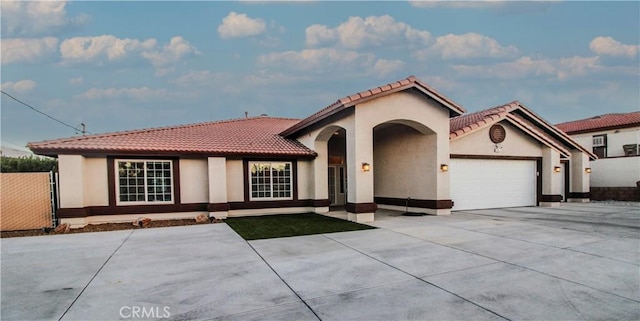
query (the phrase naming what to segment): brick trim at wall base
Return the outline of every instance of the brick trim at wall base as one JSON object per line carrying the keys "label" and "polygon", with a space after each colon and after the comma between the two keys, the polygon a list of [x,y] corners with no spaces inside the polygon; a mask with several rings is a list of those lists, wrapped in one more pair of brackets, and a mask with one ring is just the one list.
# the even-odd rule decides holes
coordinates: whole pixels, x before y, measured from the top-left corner
{"label": "brick trim at wall base", "polygon": [[590,199],[598,201],[614,200],[621,201],[636,201],[640,202],[640,187],[590,187]]}
{"label": "brick trim at wall base", "polygon": [[553,195],[543,194],[542,196],[541,194],[540,202],[550,203],[553,202],[561,202],[563,198],[562,195]]}
{"label": "brick trim at wall base", "polygon": [[[453,200],[432,200],[412,199],[408,199],[408,206],[415,208],[438,209],[451,209],[453,206]],[[403,206],[407,206],[407,199],[400,198],[380,197],[375,197],[374,199],[376,204],[386,205]]]}
{"label": "brick trim at wall base", "polygon": [[266,201],[217,203],[172,204],[166,205],[144,205],[122,206],[92,206],[80,208],[61,208],[57,210],[57,218],[76,218],[103,215],[151,214],[158,213],[175,213],[204,211],[211,212],[225,212],[230,210],[251,209],[265,209],[280,208],[303,207],[326,207],[330,205],[330,200],[307,200]]}
{"label": "brick trim at wall base", "polygon": [[568,198],[573,199],[590,199],[591,197],[590,192],[571,192],[568,194]]}
{"label": "brick trim at wall base", "polygon": [[377,206],[376,203],[346,203],[345,206],[345,210],[349,213],[353,213],[357,214],[362,213],[373,213],[377,210]]}

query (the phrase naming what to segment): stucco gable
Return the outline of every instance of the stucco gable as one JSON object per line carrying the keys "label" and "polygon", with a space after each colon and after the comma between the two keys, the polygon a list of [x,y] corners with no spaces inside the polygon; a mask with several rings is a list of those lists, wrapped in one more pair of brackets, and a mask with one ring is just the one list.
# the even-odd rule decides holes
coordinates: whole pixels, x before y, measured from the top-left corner
{"label": "stucco gable", "polygon": [[592,159],[598,158],[593,153],[582,146],[565,133],[549,123],[516,100],[507,104],[487,109],[474,113],[453,118],[450,122],[450,140],[462,139],[469,134],[504,120],[508,121],[513,125],[519,128],[530,135],[541,143],[557,151],[566,156],[570,155],[569,149],[576,149],[586,154]]}
{"label": "stucco gable", "polygon": [[439,105],[448,110],[451,117],[460,115],[466,112],[464,108],[431,87],[414,76],[410,76],[401,80],[344,97],[314,114],[304,119],[298,123],[283,131],[281,135],[285,137],[293,137],[311,129],[317,124],[322,122],[330,117],[338,119],[347,115],[346,111],[359,104],[402,91],[410,90],[414,90],[424,96],[437,102]]}

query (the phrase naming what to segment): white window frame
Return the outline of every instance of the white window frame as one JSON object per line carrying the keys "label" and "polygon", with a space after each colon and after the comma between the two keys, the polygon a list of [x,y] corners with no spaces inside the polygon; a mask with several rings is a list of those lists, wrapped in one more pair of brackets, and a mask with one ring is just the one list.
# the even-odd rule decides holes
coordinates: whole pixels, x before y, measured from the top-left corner
{"label": "white window frame", "polygon": [[[252,201],[261,201],[284,200],[293,200],[293,189],[294,185],[293,162],[289,161],[248,161],[248,178],[249,200]],[[254,197],[253,192],[252,167],[256,164],[269,164],[272,169],[274,164],[288,164],[290,169],[289,178],[289,197],[273,197],[273,188],[274,184],[271,170],[269,171],[270,177],[270,197]]]}
{"label": "white window frame", "polygon": [[[153,205],[174,204],[176,191],[175,192],[174,182],[173,161],[165,159],[114,159],[115,175],[114,175],[116,190],[116,205],[120,206],[139,205]],[[144,185],[144,195],[145,201],[120,201],[120,186],[119,163],[125,163],[130,161],[131,163],[140,162],[144,163],[143,167],[144,169],[143,173]],[[169,163],[171,195],[171,201],[148,201],[147,176],[147,169],[146,171],[147,162],[165,162]]]}
{"label": "white window frame", "polygon": [[[594,135],[596,136],[592,136],[592,146],[595,147],[606,147],[605,138],[607,136],[603,135]],[[599,143],[596,143],[597,142]]]}

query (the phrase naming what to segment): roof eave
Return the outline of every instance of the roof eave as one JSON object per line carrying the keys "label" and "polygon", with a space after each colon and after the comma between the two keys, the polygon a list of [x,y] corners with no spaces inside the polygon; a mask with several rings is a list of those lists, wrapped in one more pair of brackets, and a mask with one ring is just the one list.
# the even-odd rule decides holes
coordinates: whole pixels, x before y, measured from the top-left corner
{"label": "roof eave", "polygon": [[107,149],[66,149],[44,148],[36,148],[32,150],[35,154],[56,157],[60,155],[76,155],[101,157],[112,156],[120,156],[153,157],[157,156],[172,157],[188,157],[192,156],[209,157],[226,157],[249,158],[285,158],[308,159],[312,159],[316,158],[318,154],[312,150],[310,153],[281,153],[241,152],[219,151],[181,151],[159,150],[129,150]]}
{"label": "roof eave", "polygon": [[[633,123],[617,125],[586,129],[573,131],[562,131],[564,132],[568,135],[573,135],[591,133],[605,131],[620,129],[623,129],[636,127],[640,127],[640,122],[636,123]],[[559,127],[557,128],[561,130]]]}
{"label": "roof eave", "polygon": [[518,102],[519,110],[523,113],[529,118],[533,120],[542,127],[556,136],[566,145],[575,149],[579,150],[584,153],[588,155],[590,159],[594,160],[598,157],[590,151],[585,148],[574,140],[567,134],[553,125],[547,122],[539,116],[533,112],[525,106]]}

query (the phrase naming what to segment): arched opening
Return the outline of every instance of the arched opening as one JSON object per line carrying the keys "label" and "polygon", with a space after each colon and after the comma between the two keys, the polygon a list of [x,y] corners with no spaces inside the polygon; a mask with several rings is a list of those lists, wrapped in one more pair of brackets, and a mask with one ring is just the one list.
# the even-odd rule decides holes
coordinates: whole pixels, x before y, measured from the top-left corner
{"label": "arched opening", "polygon": [[423,124],[408,120],[391,120],[378,125],[373,128],[374,193],[374,199],[378,206],[383,208],[387,205],[404,207],[409,197],[415,203],[437,198],[437,185],[436,181],[437,169],[437,136],[435,132]]}
{"label": "arched opening", "polygon": [[343,208],[347,201],[347,174],[346,129],[333,125],[327,127],[320,132],[316,138],[316,147],[321,148],[319,145],[326,143],[326,170],[327,175],[326,182],[327,194],[332,209],[339,209]]}

